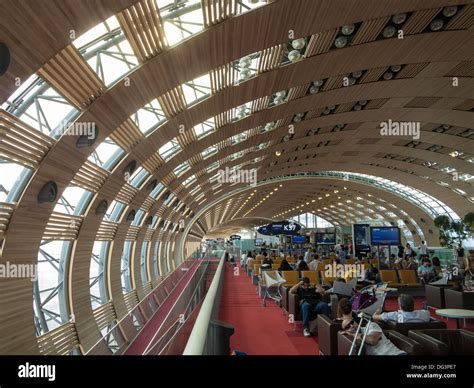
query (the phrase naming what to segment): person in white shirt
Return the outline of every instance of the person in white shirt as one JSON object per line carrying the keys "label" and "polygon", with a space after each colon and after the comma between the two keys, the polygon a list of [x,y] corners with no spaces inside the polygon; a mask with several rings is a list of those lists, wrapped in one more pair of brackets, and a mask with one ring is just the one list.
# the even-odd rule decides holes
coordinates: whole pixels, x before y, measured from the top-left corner
{"label": "person in white shirt", "polygon": [[309,247],[306,253],[305,251],[304,260],[307,263],[309,263],[310,260],[311,250]]}
{"label": "person in white shirt", "polygon": [[421,245],[419,248],[420,251],[420,255],[425,256],[427,256],[428,252],[428,248],[424,240],[423,242],[422,240]]}
{"label": "person in white shirt", "polygon": [[399,311],[381,313],[380,310],[376,311],[373,315],[373,319],[376,321],[395,321],[401,323],[430,322],[431,317],[429,311],[425,310],[414,310],[414,299],[411,295],[405,294],[400,294],[398,298]]}
{"label": "person in white shirt", "polygon": [[[407,353],[395,346],[384,334],[381,327],[376,322],[371,322],[367,324],[367,326],[363,327],[357,337],[357,343],[361,343],[364,333],[367,331],[364,345],[366,355],[406,355]],[[354,323],[349,330],[343,332],[353,338],[357,329],[357,323]]]}

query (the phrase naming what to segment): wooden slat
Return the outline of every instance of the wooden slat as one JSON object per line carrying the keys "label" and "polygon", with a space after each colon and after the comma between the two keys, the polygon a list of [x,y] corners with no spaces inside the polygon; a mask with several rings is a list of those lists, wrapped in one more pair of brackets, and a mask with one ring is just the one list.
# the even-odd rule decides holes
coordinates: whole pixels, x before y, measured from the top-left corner
{"label": "wooden slat", "polygon": [[343,87],[343,84],[344,78],[349,76],[348,72],[347,74],[343,74],[328,78],[323,87],[323,91],[326,91]]}
{"label": "wooden slat", "polygon": [[470,111],[474,109],[474,100],[472,99],[467,99],[460,104],[454,107],[453,109],[455,110]]}
{"label": "wooden slat", "polygon": [[70,322],[60,326],[37,338],[39,350],[42,355],[68,355],[73,349],[79,345],[79,341],[74,323]]}
{"label": "wooden slat", "polygon": [[172,89],[157,98],[158,101],[167,119],[171,118],[179,113],[183,112],[187,107],[184,95],[181,86]]}
{"label": "wooden slat", "polygon": [[54,140],[40,132],[30,127],[14,116],[0,108],[0,159],[5,160],[22,165],[25,167],[35,169],[39,164],[54,143]]}
{"label": "wooden slat", "polygon": [[258,66],[258,73],[260,74],[278,68],[282,60],[285,46],[282,44],[275,46],[262,50],[259,57]]}
{"label": "wooden slat", "polygon": [[405,66],[396,74],[395,78],[400,79],[413,78],[417,76],[429,63],[416,63],[414,64],[409,64]]}
{"label": "wooden slat", "polygon": [[353,39],[350,45],[357,45],[369,42],[376,40],[381,33],[385,25],[386,25],[390,18],[389,16],[385,17],[374,19],[363,22]]}
{"label": "wooden slat", "polygon": [[81,187],[89,191],[94,192],[98,192],[110,174],[105,170],[88,160],[84,163],[75,176],[71,181],[71,185]]}
{"label": "wooden slat", "polygon": [[15,204],[0,202],[0,240],[3,240],[4,236],[5,236],[9,221],[13,212],[15,208]]}
{"label": "wooden slat", "polygon": [[145,232],[144,241],[147,242],[151,241],[152,236],[155,231],[155,229],[148,227]]}
{"label": "wooden slat", "polygon": [[473,27],[474,23],[474,5],[466,5],[460,12],[452,18],[445,28],[446,30],[450,30],[469,29]]}
{"label": "wooden slat", "polygon": [[38,70],[38,74],[55,89],[75,106],[80,109],[85,109],[97,98],[105,91],[106,87],[93,70],[73,45],[69,45],[46,63]]}
{"label": "wooden slat", "polygon": [[211,84],[211,90],[213,94],[217,93],[229,87],[234,85],[235,81],[236,72],[233,63],[228,63],[215,68],[217,69],[212,69],[209,73]]}
{"label": "wooden slat", "polygon": [[140,227],[136,225],[131,225],[128,230],[126,236],[125,240],[130,240],[135,241],[137,237],[140,230]]}
{"label": "wooden slat", "polygon": [[290,89],[288,93],[287,100],[290,101],[300,98],[306,95],[306,93],[309,87],[309,83],[305,85],[297,86]]}
{"label": "wooden slat", "polygon": [[166,36],[164,32],[163,25],[155,0],[142,0],[134,5],[117,14],[117,18],[123,31],[133,50],[138,60],[142,63],[162,52],[167,45]]}
{"label": "wooden slat", "polygon": [[98,326],[100,330],[104,329],[110,324],[114,322],[117,318],[113,303],[110,301],[93,310],[93,315]]}
{"label": "wooden slat", "polygon": [[119,146],[125,151],[128,152],[134,148],[137,144],[145,138],[145,137],[139,129],[132,119],[128,118],[124,123],[111,133],[110,138]]}
{"label": "wooden slat", "polygon": [[77,238],[82,221],[82,217],[76,216],[54,212],[51,216],[45,228],[43,235],[42,240],[73,240]]}
{"label": "wooden slat", "polygon": [[203,13],[204,26],[207,27],[217,24],[231,17],[237,13],[237,0],[201,0],[202,11]]}
{"label": "wooden slat", "polygon": [[364,75],[360,78],[359,83],[365,83],[374,82],[378,81],[383,74],[388,70],[388,67],[381,67],[379,68],[374,68],[367,71],[366,71]]}
{"label": "wooden slat", "polygon": [[404,106],[410,108],[412,107],[415,108],[428,108],[441,99],[442,98],[436,97],[415,97]]}
{"label": "wooden slat", "polygon": [[145,212],[148,212],[155,203],[155,199],[149,196],[148,196],[143,203],[141,207]]}
{"label": "wooden slat", "polygon": [[378,99],[370,100],[367,104],[364,109],[367,110],[374,109],[378,109],[380,108],[387,103],[389,99],[387,98],[381,98],[383,99]]}
{"label": "wooden slat", "polygon": [[115,238],[118,229],[118,225],[117,223],[105,220],[102,220],[102,221],[97,232],[96,239],[96,241],[113,241]]}
{"label": "wooden slat", "polygon": [[304,55],[305,58],[328,52],[330,49],[336,37],[338,29],[322,32],[312,35],[308,43],[308,45]]}
{"label": "wooden slat", "polygon": [[164,164],[164,161],[158,152],[154,154],[148,159],[148,160],[143,163],[143,168],[147,170],[148,172],[153,173],[157,170],[156,169]]}
{"label": "wooden slat", "polygon": [[117,195],[115,200],[122,202],[126,204],[129,204],[132,200],[136,194],[138,190],[134,187],[127,183],[121,188],[121,189]]}
{"label": "wooden slat", "polygon": [[430,24],[433,19],[439,12],[442,8],[435,8],[433,9],[420,10],[413,13],[403,26],[403,31],[406,35],[419,33],[426,29],[426,27]]}
{"label": "wooden slat", "polygon": [[451,77],[474,77],[474,61],[463,61],[451,69],[446,75],[446,76]]}
{"label": "wooden slat", "polygon": [[341,104],[336,108],[335,113],[341,113],[348,112],[352,109],[355,104],[355,102],[348,102],[350,103],[345,103]]}
{"label": "wooden slat", "polygon": [[270,99],[269,95],[264,97],[262,97],[251,102],[251,112],[254,113],[267,109]]}
{"label": "wooden slat", "polygon": [[132,290],[124,295],[124,299],[127,310],[127,311],[131,311],[138,303],[139,301],[136,290]]}

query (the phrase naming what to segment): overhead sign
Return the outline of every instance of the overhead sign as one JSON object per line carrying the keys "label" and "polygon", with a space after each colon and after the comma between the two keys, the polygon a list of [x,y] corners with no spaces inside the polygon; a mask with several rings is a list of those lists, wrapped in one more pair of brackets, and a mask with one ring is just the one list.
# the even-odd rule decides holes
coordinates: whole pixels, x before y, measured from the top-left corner
{"label": "overhead sign", "polygon": [[269,230],[272,235],[294,235],[298,233],[301,229],[301,226],[294,222],[290,221],[281,221],[279,222],[272,223],[268,225],[267,226],[268,231]]}
{"label": "overhead sign", "polygon": [[241,240],[241,236],[239,235],[232,235],[228,238],[231,240]]}
{"label": "overhead sign", "polygon": [[258,233],[263,235],[270,236],[272,235],[268,228],[268,225],[264,225],[266,226],[262,226],[257,229],[257,231]]}

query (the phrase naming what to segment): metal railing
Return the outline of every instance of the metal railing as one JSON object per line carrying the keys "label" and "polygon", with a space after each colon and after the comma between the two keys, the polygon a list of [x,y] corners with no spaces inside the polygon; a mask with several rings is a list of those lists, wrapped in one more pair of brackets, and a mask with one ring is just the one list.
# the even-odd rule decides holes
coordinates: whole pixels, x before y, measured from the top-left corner
{"label": "metal railing", "polygon": [[210,354],[206,347],[213,346],[209,342],[210,337],[211,320],[217,316],[217,307],[220,301],[220,291],[224,273],[225,256],[223,255],[220,261],[208,291],[202,305],[188,341],[185,348],[183,355],[197,355]]}
{"label": "metal railing", "polygon": [[[178,285],[180,280],[184,277],[185,273],[182,269],[185,268],[189,269],[195,261],[190,260],[186,260],[174,271],[166,275],[160,283],[151,291],[135,306],[119,320],[109,328],[95,344],[83,354],[87,355],[104,353],[98,349],[105,344],[110,350],[109,340],[110,336],[117,337],[121,337],[122,341],[116,340],[121,343],[114,346],[117,354],[123,353],[126,349],[134,340],[138,335],[144,326],[160,308],[163,303]],[[136,331],[131,339],[124,328],[126,321],[138,316],[144,318],[140,310],[144,307],[147,302],[153,313],[148,319],[142,319],[142,324],[136,326]],[[166,296],[163,300],[159,301],[159,293],[164,291]],[[96,353],[97,349],[101,353]],[[167,290],[170,286],[170,291]]]}

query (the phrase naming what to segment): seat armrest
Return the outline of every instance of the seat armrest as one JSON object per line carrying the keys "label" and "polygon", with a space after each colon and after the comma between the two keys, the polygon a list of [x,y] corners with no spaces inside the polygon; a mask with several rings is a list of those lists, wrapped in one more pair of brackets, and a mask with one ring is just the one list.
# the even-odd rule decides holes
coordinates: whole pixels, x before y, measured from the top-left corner
{"label": "seat armrest", "polygon": [[[348,355],[352,345],[353,339],[353,337],[351,337],[345,334],[341,331],[339,331],[337,335],[337,343],[338,355],[344,355],[342,356]],[[353,349],[352,355],[357,355],[359,348],[358,344],[357,346],[356,344],[354,351]],[[362,354],[364,354],[364,350],[363,349]]]}
{"label": "seat armrest", "polygon": [[408,332],[408,337],[419,343],[422,347],[423,355],[449,355],[449,350],[446,344],[439,340],[424,333],[420,331],[412,330]]}
{"label": "seat armrest", "polygon": [[421,345],[413,339],[410,338],[402,334],[388,329],[385,333],[390,341],[397,347],[405,352],[410,355],[420,355],[423,353],[423,349]]}
{"label": "seat armrest", "polygon": [[300,302],[298,294],[293,294],[288,290],[288,313],[293,315],[295,321],[297,321],[301,320],[300,308],[299,303]]}
{"label": "seat armrest", "polygon": [[327,316],[320,313],[317,318],[318,336],[318,342],[320,353],[324,355],[337,355],[337,335],[341,328],[341,321],[336,322],[331,319]]}

